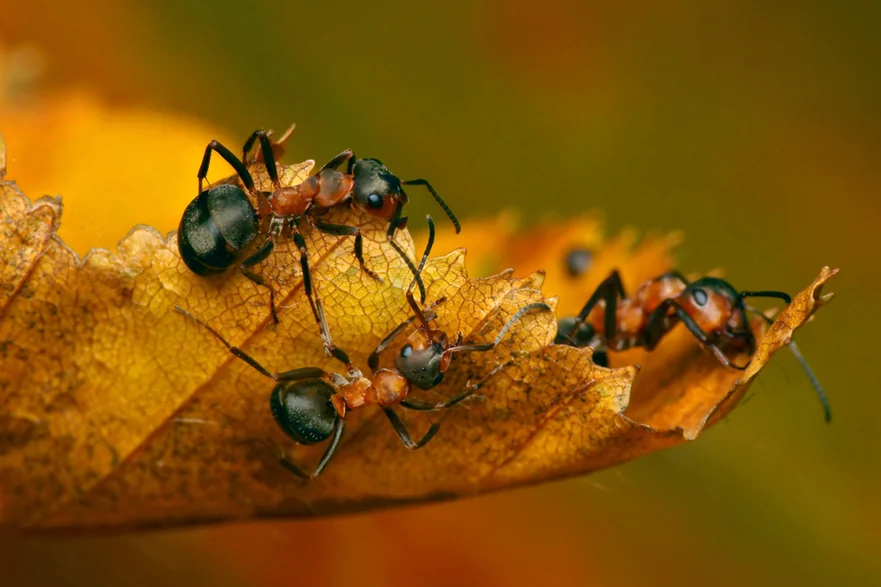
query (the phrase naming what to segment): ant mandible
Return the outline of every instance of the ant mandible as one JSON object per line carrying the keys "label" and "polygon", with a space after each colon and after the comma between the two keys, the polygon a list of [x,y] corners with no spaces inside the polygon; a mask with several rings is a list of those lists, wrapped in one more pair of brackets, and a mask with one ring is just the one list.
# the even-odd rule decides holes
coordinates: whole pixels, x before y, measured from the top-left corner
{"label": "ant mandible", "polygon": [[[435,318],[432,309],[445,300],[440,299],[423,311],[416,303],[412,291],[416,281],[415,277],[407,291],[408,302],[415,314],[396,327],[377,347],[370,356],[371,377],[365,377],[351,362],[345,352],[336,348],[333,356],[346,366],[346,374],[332,373],[316,367],[306,367],[278,373],[270,371],[245,352],[229,343],[220,333],[182,308],[176,307],[177,311],[206,329],[234,355],[268,378],[277,382],[270,396],[270,411],[283,432],[300,444],[313,445],[330,439],[330,443],[312,473],[308,474],[285,457],[280,458],[282,465],[301,479],[316,478],[325,469],[336,451],[344,431],[346,416],[351,411],[370,406],[381,407],[401,441],[410,450],[421,448],[439,431],[440,421],[433,423],[420,440],[414,441],[404,423],[391,407],[398,405],[412,410],[429,411],[445,410],[461,402],[476,392],[492,377],[513,361],[497,366],[483,379],[448,400],[433,404],[414,401],[408,398],[414,386],[424,390],[432,389],[441,382],[451,363],[452,355],[458,352],[486,352],[495,348],[513,324],[529,311],[536,309],[551,311],[549,305],[539,302],[525,305],[512,316],[490,344],[461,344],[461,333],[453,346],[444,332],[430,329],[429,322]],[[377,368],[381,353],[416,318],[421,326],[411,336],[396,358],[394,369]],[[416,272],[421,273],[434,240],[434,223],[429,215],[429,242]]]}
{"label": "ant mandible", "polygon": [[[598,365],[608,366],[607,350],[620,351],[640,346],[650,351],[681,321],[704,348],[709,349],[724,366],[744,371],[748,365],[736,365],[728,359],[726,352],[754,354],[756,348],[756,340],[749,326],[747,310],[757,314],[770,324],[774,321],[743,302],[750,297],[776,298],[791,304],[791,296],[781,291],[737,291],[726,281],[713,277],[703,277],[691,283],[677,271],[668,272],[641,285],[632,297],[626,296],[620,275],[617,270],[601,283],[577,316],[560,319],[555,343],[581,347],[590,346],[595,348],[594,358]],[[823,406],[826,422],[831,421],[831,411],[825,393],[794,342],[790,340],[789,347],[807,374]]]}

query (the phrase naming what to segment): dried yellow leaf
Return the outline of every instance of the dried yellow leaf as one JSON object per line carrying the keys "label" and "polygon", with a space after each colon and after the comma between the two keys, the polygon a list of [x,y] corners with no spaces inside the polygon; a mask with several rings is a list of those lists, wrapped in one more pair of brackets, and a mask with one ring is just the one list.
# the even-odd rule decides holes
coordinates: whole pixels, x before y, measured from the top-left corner
{"label": "dried yellow leaf", "polygon": [[[312,516],[481,493],[596,470],[693,438],[706,424],[731,410],[758,369],[825,300],[818,292],[834,271],[825,271],[780,317],[762,341],[751,371],[744,374],[724,369],[691,342],[673,335],[647,360],[634,388],[637,367],[606,369],[592,364],[590,351],[553,346],[556,318],[549,312],[528,313],[492,352],[457,355],[444,383],[425,395],[430,400],[452,397],[464,384],[482,379],[494,366],[510,361],[478,394],[449,411],[436,438],[419,451],[406,451],[380,412],[353,412],[340,451],[323,475],[314,482],[302,483],[279,465],[280,451],[299,462],[315,461],[324,447],[295,446],[276,426],[267,407],[272,383],[235,358],[205,332],[172,310],[178,304],[200,317],[273,371],[312,366],[339,371],[339,366],[326,358],[303,291],[295,250],[283,244],[262,268],[280,291],[281,325],[272,326],[265,292],[235,272],[208,280],[188,272],[178,256],[175,236],[165,238],[150,228],[136,227],[120,242],[117,253],[98,249],[80,261],[55,235],[62,217],[60,199],[27,200],[11,181],[0,184],[0,355],[0,524],[31,528],[139,527],[270,516]],[[413,276],[385,239],[385,225],[348,211],[335,211],[329,221],[362,225],[368,266],[382,268],[383,283],[368,278],[354,261],[351,239],[307,233],[310,261],[334,339],[366,373],[366,356],[393,327],[410,315],[403,293]],[[447,298],[437,309],[437,327],[475,341],[490,341],[518,307],[540,301],[556,305],[542,294],[543,272],[515,278],[509,271],[481,279],[468,279],[463,250],[430,259],[424,274],[429,301]],[[641,256],[626,238],[609,244],[594,240],[598,258],[632,276],[664,271],[669,240],[660,239]],[[302,181],[312,168],[312,162],[282,168],[287,185]],[[401,413],[419,435],[437,414]],[[410,257],[415,251],[404,230],[397,237]],[[254,174],[265,185],[265,173]]]}

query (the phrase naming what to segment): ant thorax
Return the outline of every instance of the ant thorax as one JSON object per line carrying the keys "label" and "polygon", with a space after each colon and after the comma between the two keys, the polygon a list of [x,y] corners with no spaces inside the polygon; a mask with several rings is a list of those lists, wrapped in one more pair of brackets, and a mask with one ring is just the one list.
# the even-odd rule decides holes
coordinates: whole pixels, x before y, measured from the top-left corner
{"label": "ant thorax", "polygon": [[332,169],[322,169],[317,177],[319,188],[314,197],[314,202],[317,207],[328,208],[336,205],[349,197],[354,185],[354,181],[352,177]]}
{"label": "ant thorax", "polygon": [[353,367],[345,376],[338,373],[330,373],[329,378],[332,384],[342,398],[348,409],[355,409],[377,402],[371,401],[372,393],[372,385],[370,380],[364,377],[358,369]]}
{"label": "ant thorax", "polygon": [[280,188],[269,195],[269,204],[274,216],[283,216],[292,217],[303,216],[312,204],[314,198],[314,194],[318,188],[318,183],[310,178],[298,186]]}
{"label": "ant thorax", "polygon": [[623,351],[641,344],[641,339],[647,321],[648,315],[638,299],[624,299],[618,301],[616,309],[616,328],[614,336],[610,339],[605,336],[605,318],[606,304],[604,300],[600,300],[596,307],[591,311],[587,321],[593,329],[596,334],[590,346],[603,350],[610,350]]}
{"label": "ant thorax", "polygon": [[330,376],[331,380],[348,409],[352,410],[371,405],[388,406],[400,403],[409,393],[410,385],[402,375],[392,370],[386,369],[381,369],[374,375],[372,380],[363,376],[359,369],[352,368],[346,377],[335,373]]}

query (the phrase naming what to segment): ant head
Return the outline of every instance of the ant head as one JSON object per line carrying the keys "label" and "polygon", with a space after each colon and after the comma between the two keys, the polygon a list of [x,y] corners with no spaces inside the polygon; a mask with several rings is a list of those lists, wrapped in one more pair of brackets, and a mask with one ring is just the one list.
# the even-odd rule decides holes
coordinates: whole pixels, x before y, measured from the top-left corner
{"label": "ant head", "polygon": [[418,330],[411,335],[407,342],[400,350],[395,359],[395,367],[408,381],[420,389],[427,390],[431,389],[443,381],[445,371],[450,367],[451,355],[445,352],[449,346],[446,334],[438,331],[432,331],[430,336],[426,336],[423,330]]}
{"label": "ant head", "polygon": [[408,201],[403,191],[400,179],[395,176],[382,162],[376,159],[359,159],[355,162],[353,171],[354,185],[352,192],[355,205],[374,216],[382,218],[392,218],[400,206]]}
{"label": "ant head", "polygon": [[705,333],[714,332],[719,333],[740,334],[749,332],[745,310],[741,297],[732,286],[722,279],[711,277],[704,277],[693,282],[686,287],[678,297],[679,304]]}
{"label": "ant head", "polygon": [[274,389],[270,398],[270,406],[273,417],[281,429],[296,442],[306,445],[316,444],[329,438],[340,417],[331,400],[335,392],[334,388],[322,379],[308,379],[294,382],[280,382]]}

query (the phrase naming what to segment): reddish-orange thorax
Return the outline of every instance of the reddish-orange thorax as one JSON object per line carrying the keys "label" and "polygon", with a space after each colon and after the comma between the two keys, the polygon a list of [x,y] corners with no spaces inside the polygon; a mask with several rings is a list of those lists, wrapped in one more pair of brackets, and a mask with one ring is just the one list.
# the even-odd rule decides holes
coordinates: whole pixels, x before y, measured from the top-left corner
{"label": "reddish-orange thorax", "polygon": [[[620,346],[627,347],[638,342],[637,340],[645,331],[649,318],[665,299],[678,297],[687,285],[678,278],[665,276],[645,283],[636,291],[632,297],[618,300],[616,310],[616,330],[614,339],[608,341],[611,349]],[[597,333],[605,334],[605,313],[606,305],[605,300],[600,300],[588,317],[587,322]]]}
{"label": "reddish-orange thorax", "polygon": [[[633,299],[617,300],[616,315],[615,319],[616,325],[616,338],[629,336],[637,334],[642,331],[645,321],[645,317],[641,308]],[[605,315],[606,305],[605,300],[600,300],[590,313],[587,320],[588,324],[599,334],[605,334]]]}
{"label": "reddish-orange thorax", "polygon": [[333,399],[334,406],[340,416],[344,417],[349,410],[353,410],[372,405],[387,406],[398,404],[408,396],[410,389],[410,384],[405,378],[395,371],[387,369],[379,369],[371,380],[362,376],[356,378],[346,385],[339,387],[339,392]]}
{"label": "reddish-orange thorax", "polygon": [[639,288],[634,296],[634,298],[643,310],[647,317],[667,299],[676,298],[686,289],[687,285],[680,278],[669,276],[665,276],[660,278],[651,280]]}
{"label": "reddish-orange thorax", "polygon": [[281,188],[272,193],[269,198],[270,206],[274,215],[279,216],[302,216],[309,208],[319,190],[319,181],[313,176],[295,186]]}
{"label": "reddish-orange thorax", "polygon": [[324,208],[329,208],[337,205],[346,199],[349,195],[354,185],[354,180],[351,176],[336,170],[330,169],[325,169],[315,176],[320,187],[314,197],[314,202],[316,206]]}

